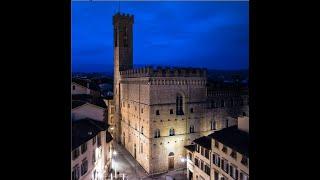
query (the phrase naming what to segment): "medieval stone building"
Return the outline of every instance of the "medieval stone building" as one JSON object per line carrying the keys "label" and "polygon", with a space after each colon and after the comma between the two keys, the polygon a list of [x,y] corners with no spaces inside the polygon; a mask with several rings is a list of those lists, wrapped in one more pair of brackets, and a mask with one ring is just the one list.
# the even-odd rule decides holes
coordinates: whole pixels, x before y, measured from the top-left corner
{"label": "medieval stone building", "polygon": [[238,116],[248,116],[248,93],[238,84],[226,85],[222,83],[214,84],[209,83],[207,79],[207,70],[196,68],[155,68],[151,67],[137,68],[133,68],[133,27],[134,19],[133,15],[127,15],[118,13],[113,16],[114,36],[114,97],[109,108],[109,116],[113,121],[108,123],[113,127],[112,133],[118,143],[122,144],[149,174],[154,174],[185,167],[186,164],[180,160],[185,157],[185,153],[184,145],[190,144],[193,140],[201,136],[210,134],[225,127],[235,125]]}

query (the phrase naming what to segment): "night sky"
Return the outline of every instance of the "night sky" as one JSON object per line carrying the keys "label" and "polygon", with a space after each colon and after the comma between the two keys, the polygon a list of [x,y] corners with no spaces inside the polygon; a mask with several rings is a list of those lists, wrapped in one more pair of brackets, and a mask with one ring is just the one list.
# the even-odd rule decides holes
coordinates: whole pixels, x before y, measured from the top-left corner
{"label": "night sky", "polygon": [[[191,67],[205,67],[209,69],[223,69],[227,70],[244,69],[248,69],[249,39],[249,15],[248,2],[215,2],[211,1],[195,2],[120,2],[120,11],[123,13],[129,13],[134,15],[133,60],[135,66],[148,65],[178,66]],[[113,60],[113,35],[112,16],[117,12],[119,2],[114,1],[112,2],[72,2],[72,71],[77,72],[81,71],[84,72],[112,72]]]}

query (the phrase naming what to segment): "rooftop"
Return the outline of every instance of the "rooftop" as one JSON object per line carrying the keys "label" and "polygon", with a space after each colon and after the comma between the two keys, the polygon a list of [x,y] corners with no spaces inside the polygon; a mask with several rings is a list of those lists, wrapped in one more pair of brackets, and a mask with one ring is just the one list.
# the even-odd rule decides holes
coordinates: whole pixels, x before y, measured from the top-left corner
{"label": "rooftop", "polygon": [[96,84],[93,82],[92,82],[89,80],[74,78],[72,78],[72,82],[76,83],[82,86],[87,87],[87,83],[89,83],[89,89],[97,91],[101,90],[100,89],[100,87]]}
{"label": "rooftop", "polygon": [[193,142],[201,146],[202,147],[207,148],[205,149],[211,150],[211,138],[210,138],[207,136],[203,136],[199,138],[194,140]]}
{"label": "rooftop", "polygon": [[244,155],[248,157],[249,155],[249,134],[245,132],[238,129],[237,126],[230,126],[232,127],[225,128],[219,131],[217,131],[209,135],[208,136],[231,148]]}
{"label": "rooftop", "polygon": [[77,95],[72,95],[72,108],[73,108],[77,107],[86,103],[90,103],[100,107],[105,108],[107,107],[103,99],[104,98],[98,97],[93,97],[92,95],[82,94],[75,94]]}
{"label": "rooftop", "polygon": [[194,152],[196,148],[196,145],[192,144],[190,145],[183,146],[186,148],[186,149],[192,152]]}
{"label": "rooftop", "polygon": [[85,104],[87,103],[85,101],[73,100],[72,103],[72,109],[76,108]]}
{"label": "rooftop", "polygon": [[[106,130],[107,130],[108,126],[107,123],[95,120],[88,118],[84,118],[86,119],[77,120],[72,122],[72,150],[78,147],[82,144],[86,142],[94,137],[100,132]],[[112,139],[110,141],[110,136],[111,136],[109,132],[105,132],[107,133],[107,137],[106,142],[110,142]]]}

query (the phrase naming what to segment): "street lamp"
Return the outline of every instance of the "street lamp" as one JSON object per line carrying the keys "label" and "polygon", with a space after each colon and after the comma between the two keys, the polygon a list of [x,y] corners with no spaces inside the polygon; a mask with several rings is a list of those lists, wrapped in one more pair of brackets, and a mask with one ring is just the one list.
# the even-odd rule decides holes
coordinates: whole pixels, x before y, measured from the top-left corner
{"label": "street lamp", "polygon": [[[183,157],[180,158],[182,159],[180,159],[182,163],[188,162],[187,161],[187,159]],[[183,169],[183,175],[184,173],[184,167]],[[186,170],[187,168],[187,163],[186,165]]]}

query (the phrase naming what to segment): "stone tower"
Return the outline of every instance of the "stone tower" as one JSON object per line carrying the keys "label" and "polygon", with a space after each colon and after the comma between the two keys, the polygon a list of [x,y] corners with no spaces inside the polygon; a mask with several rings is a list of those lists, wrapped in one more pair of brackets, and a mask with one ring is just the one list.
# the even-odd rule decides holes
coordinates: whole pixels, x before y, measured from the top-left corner
{"label": "stone tower", "polygon": [[115,122],[116,141],[120,143],[121,122],[120,105],[119,101],[120,97],[120,82],[121,78],[120,75],[120,71],[128,70],[133,68],[133,25],[134,19],[133,15],[125,14],[120,14],[119,12],[113,16],[114,38],[114,96],[115,110],[115,114],[114,118]]}

